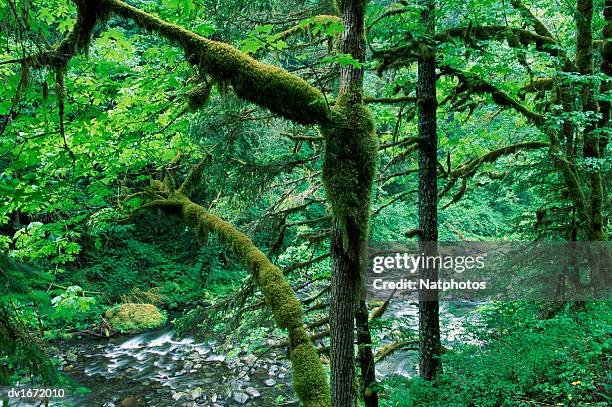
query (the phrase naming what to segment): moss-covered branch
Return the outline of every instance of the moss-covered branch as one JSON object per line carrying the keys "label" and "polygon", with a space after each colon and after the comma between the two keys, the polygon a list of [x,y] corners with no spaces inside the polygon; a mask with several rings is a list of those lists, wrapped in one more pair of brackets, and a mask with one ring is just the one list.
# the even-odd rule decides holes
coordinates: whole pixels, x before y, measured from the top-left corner
{"label": "moss-covered branch", "polygon": [[284,40],[294,35],[305,32],[309,32],[314,24],[328,25],[341,23],[341,19],[339,17],[331,15],[317,15],[307,20],[303,23],[298,24],[291,27],[273,36],[275,40]]}
{"label": "moss-covered branch", "polygon": [[415,102],[418,100],[417,97],[411,96],[404,96],[402,97],[383,97],[379,98],[371,97],[364,97],[363,102],[367,104],[393,104],[400,103]]}
{"label": "moss-covered branch", "polygon": [[477,158],[460,165],[449,173],[451,177],[464,177],[473,175],[481,164],[488,162],[493,162],[502,156],[515,153],[522,150],[528,150],[548,147],[551,145],[545,142],[534,141],[530,142],[519,143],[503,147],[489,152],[480,157]]}
{"label": "moss-covered branch", "polygon": [[460,95],[479,94],[490,94],[493,102],[502,107],[511,108],[521,114],[535,125],[539,126],[544,123],[544,116],[530,110],[503,91],[497,87],[474,74],[447,67],[444,67],[443,73],[454,76],[459,79],[460,83],[455,92],[455,98]]}
{"label": "moss-covered branch", "polygon": [[443,208],[444,209],[452,204],[457,202],[462,198],[466,191],[467,185],[467,178],[473,176],[482,164],[488,162],[494,162],[502,156],[515,153],[521,150],[526,150],[537,149],[552,146],[546,142],[529,142],[519,143],[503,147],[489,152],[477,158],[460,165],[448,173],[448,181],[437,196],[442,197],[448,193],[460,178],[462,183],[459,189],[450,200]]}
{"label": "moss-covered branch", "polygon": [[86,50],[95,26],[112,14],[135,22],[139,27],[157,34],[182,48],[189,62],[199,67],[202,72],[207,74],[218,83],[230,85],[240,98],[257,104],[283,117],[301,124],[314,124],[327,122],[329,115],[329,109],[323,94],[304,80],[280,68],[262,63],[226,44],[210,40],[179,26],[166,22],[153,15],[119,0],[73,0],[77,7],[77,16],[73,30],[61,43],[57,49],[52,49],[24,59],[22,63],[35,67],[49,66],[53,67],[64,66],[77,52]]}
{"label": "moss-covered branch", "polygon": [[119,0],[104,0],[103,2],[112,13],[132,21],[145,30],[153,32],[178,45],[183,49],[189,62],[199,67],[203,71],[219,82],[229,84],[240,98],[257,104],[290,120],[303,124],[314,124],[324,122],[328,119],[328,108],[322,93],[302,79],[280,68],[262,63],[226,44],[210,40],[179,26],[164,21],[155,16]]}
{"label": "moss-covered branch", "polygon": [[326,377],[316,349],[304,325],[302,306],[288,282],[284,279],[282,271],[271,262],[253,243],[250,238],[225,221],[207,212],[203,207],[192,202],[182,194],[174,194],[168,199],[156,200],[142,205],[139,211],[154,209],[160,209],[168,213],[181,215],[186,225],[194,229],[199,237],[212,233],[216,234],[223,243],[230,248],[250,272],[265,297],[266,303],[270,306],[278,327],[288,330],[290,350],[289,356],[292,363],[294,388],[299,398],[306,407],[328,407],[330,403],[330,395]]}
{"label": "moss-covered branch", "polygon": [[452,28],[425,39],[409,39],[405,45],[387,49],[374,51],[373,57],[382,61],[378,69],[383,70],[416,62],[419,56],[424,52],[431,52],[430,49],[442,43],[452,42],[456,40],[462,41],[468,46],[475,46],[478,42],[494,40],[505,41],[510,47],[517,48],[525,47],[531,44],[535,45],[536,50],[547,53],[552,56],[559,57],[563,61],[565,70],[576,70],[573,64],[562,50],[557,46],[557,42],[551,37],[520,28],[502,25],[476,26],[470,25]]}

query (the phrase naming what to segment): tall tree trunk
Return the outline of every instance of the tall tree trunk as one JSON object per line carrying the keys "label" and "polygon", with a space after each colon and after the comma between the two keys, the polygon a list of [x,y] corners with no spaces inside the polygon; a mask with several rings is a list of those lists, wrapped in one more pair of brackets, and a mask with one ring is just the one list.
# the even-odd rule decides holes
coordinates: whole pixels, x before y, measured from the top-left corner
{"label": "tall tree trunk", "polygon": [[[577,34],[576,39],[576,64],[581,74],[586,76],[594,74],[593,63],[593,35],[592,30],[593,0],[578,0],[577,4],[576,19]],[[604,240],[602,208],[603,202],[603,186],[600,172],[594,171],[590,175],[590,211],[588,220],[583,220],[587,226],[587,239],[593,241]],[[584,158],[601,158],[595,122],[591,121],[584,128],[583,152]],[[590,78],[583,87],[582,103],[583,111],[593,114],[597,113],[599,109],[595,94],[595,85]]]}
{"label": "tall tree trunk", "polygon": [[[333,267],[330,314],[331,353],[331,374],[332,406],[337,407],[354,407],[357,403],[355,372],[355,321],[356,311],[361,314],[359,320],[363,329],[363,308],[359,306],[362,276],[364,272],[364,243],[368,237],[368,229],[371,195],[377,159],[377,148],[373,117],[363,103],[363,69],[358,66],[349,65],[341,68],[341,79],[339,93],[332,111],[331,124],[321,126],[321,131],[326,140],[323,168],[323,180],[335,217],[331,246]],[[365,42],[364,15],[366,2],[362,0],[340,0],[338,4],[342,17],[344,28],[340,43],[340,53],[351,55],[362,64],[365,60]],[[370,347],[366,346],[363,356],[372,360],[365,365],[374,367]]]}
{"label": "tall tree trunk", "polygon": [[[435,55],[433,50],[421,56],[418,61],[418,80],[417,89],[419,118],[418,123],[419,136],[421,140],[419,151],[419,205],[418,210],[419,228],[421,232],[420,250],[427,255],[436,255],[438,235],[437,220],[437,139],[436,111],[437,107],[436,90]],[[438,294],[437,290],[421,291],[419,301],[419,326],[420,376],[427,380],[433,380],[441,370],[439,311]],[[421,14],[421,23],[424,27],[426,36],[434,35],[435,29],[435,3],[431,0],[424,0],[419,3],[424,7]],[[424,268],[420,270],[420,278],[424,279],[437,280],[438,272],[434,264],[434,268]]]}
{"label": "tall tree trunk", "polygon": [[372,348],[372,340],[369,325],[369,314],[366,301],[365,278],[362,278],[362,283],[361,287],[360,298],[356,312],[357,337],[359,362],[361,375],[360,388],[365,407],[378,407],[378,393],[376,389],[375,363]]}
{"label": "tall tree trunk", "polygon": [[[594,115],[599,112],[599,106],[596,97],[597,88],[592,77],[594,73],[592,20],[593,16],[593,0],[578,0],[576,11],[576,64],[581,74],[587,77],[582,89],[582,111],[590,115]],[[586,219],[581,219],[581,223],[586,226],[586,241],[605,241],[603,222],[603,213],[604,193],[601,172],[597,171],[591,171],[587,174],[590,191],[588,206],[588,215]],[[600,133],[597,121],[591,116],[591,120],[586,124],[583,133],[583,158],[588,159],[602,159],[601,144],[599,139]],[[606,254],[601,252],[599,245],[592,248],[592,265],[590,273],[592,282],[597,289],[605,287],[609,278],[604,266],[605,262],[602,257]],[[605,50],[602,54],[602,61],[605,57]]]}

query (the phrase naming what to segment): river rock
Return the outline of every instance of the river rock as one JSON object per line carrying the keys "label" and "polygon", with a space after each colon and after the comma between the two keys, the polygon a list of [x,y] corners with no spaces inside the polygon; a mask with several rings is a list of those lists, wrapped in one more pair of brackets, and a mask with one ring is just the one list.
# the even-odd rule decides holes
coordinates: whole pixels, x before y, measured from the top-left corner
{"label": "river rock", "polygon": [[222,355],[217,355],[211,354],[213,355],[209,355],[206,359],[206,361],[223,362],[225,361],[225,355],[221,354]]}
{"label": "river rock", "polygon": [[202,368],[202,364],[198,363],[197,362],[194,366],[193,364],[193,368],[197,370],[197,369],[201,369]]}
{"label": "river rock", "polygon": [[124,303],[108,309],[105,315],[109,323],[116,329],[121,332],[138,332],[149,329],[156,328],[162,325],[166,322],[166,316],[160,312],[158,308],[151,304]]}
{"label": "river rock", "polygon": [[195,400],[201,397],[204,392],[202,388],[200,387],[196,387],[196,388],[190,391],[189,395],[192,400]]}
{"label": "river rock", "polygon": [[185,397],[185,393],[181,392],[176,392],[172,394],[172,396],[173,400],[177,401]]}
{"label": "river rock", "polygon": [[276,385],[276,381],[274,379],[270,378],[264,381],[264,384],[269,387],[272,387]]}
{"label": "river rock", "polygon": [[128,396],[121,401],[120,404],[121,407],[131,407],[136,405],[137,401],[135,397],[133,396]]}
{"label": "river rock", "polygon": [[261,395],[259,391],[253,387],[247,387],[245,390],[245,391],[250,397],[255,398],[259,397]]}
{"label": "river rock", "polygon": [[272,365],[268,371],[268,375],[271,376],[276,376],[280,370],[279,366],[275,365]]}
{"label": "river rock", "polygon": [[251,354],[249,355],[247,355],[244,359],[245,364],[249,365],[253,365],[257,360],[257,358],[255,355]]}
{"label": "river rock", "polygon": [[246,393],[242,392],[234,392],[232,397],[234,401],[235,401],[238,403],[243,404],[247,402],[249,398],[249,397]]}
{"label": "river rock", "polygon": [[71,352],[67,352],[65,359],[70,362],[76,362],[77,360],[77,355],[75,353]]}

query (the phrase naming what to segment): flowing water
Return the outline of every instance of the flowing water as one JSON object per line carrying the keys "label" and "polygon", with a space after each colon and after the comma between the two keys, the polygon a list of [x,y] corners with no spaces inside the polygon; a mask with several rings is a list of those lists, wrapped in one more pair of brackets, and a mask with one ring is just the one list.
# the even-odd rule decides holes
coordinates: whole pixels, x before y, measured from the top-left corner
{"label": "flowing water", "polygon": [[[65,399],[51,404],[59,406],[96,407],[176,406],[195,407],[250,406],[296,406],[294,393],[290,387],[291,373],[284,354],[269,353],[259,358],[242,351],[230,359],[212,342],[202,343],[190,338],[177,338],[169,325],[163,328],[128,337],[124,336],[110,339],[85,339],[62,346],[63,369],[66,375],[73,380],[76,387],[87,387],[91,392],[80,394],[74,392]],[[478,303],[443,303],[441,307],[441,322],[444,346],[451,347],[458,342],[470,342],[464,327],[476,315],[473,311]],[[391,301],[385,315],[391,335],[377,337],[378,343],[385,346],[407,332],[415,334],[418,327],[418,305],[407,301]],[[418,352],[400,349],[377,364],[377,378],[395,374],[411,378],[418,374]],[[37,405],[23,402],[15,405],[20,406]]]}

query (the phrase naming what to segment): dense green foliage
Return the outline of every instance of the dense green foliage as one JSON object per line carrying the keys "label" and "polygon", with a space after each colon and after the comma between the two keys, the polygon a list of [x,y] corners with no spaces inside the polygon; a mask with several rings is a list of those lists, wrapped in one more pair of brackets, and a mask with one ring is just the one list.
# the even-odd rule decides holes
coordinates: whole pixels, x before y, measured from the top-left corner
{"label": "dense green foliage", "polygon": [[[166,312],[181,311],[175,324],[182,333],[248,343],[254,352],[270,337],[288,341],[291,361],[308,367],[295,373],[295,392],[323,404],[329,395],[311,384],[327,380],[302,324],[312,324],[320,353],[325,353],[331,262],[328,255],[333,219],[339,221],[345,240],[406,241],[417,226],[417,173],[416,60],[421,53],[434,52],[438,65],[439,240],[609,240],[611,161],[609,157],[610,57],[610,11],[603,13],[605,0],[594,0],[592,71],[578,66],[583,59],[575,44],[579,25],[574,4],[553,0],[530,2],[492,0],[440,2],[435,38],[424,37],[419,26],[420,5],[409,1],[369,1],[366,8],[367,60],[363,63],[335,49],[343,29],[335,2],[324,0],[255,1],[233,0],[132,0],[126,8],[118,1],[106,0],[84,17],[96,20],[88,32],[71,35],[80,1],[54,0],[6,1],[0,7],[0,384],[63,381],[47,352],[50,342],[94,334],[111,334],[107,321],[118,331],[139,330],[164,324]],[[382,406],[455,406],[610,405],[610,303],[565,304],[551,312],[551,304],[511,303],[484,304],[466,327],[475,341],[454,346],[444,354],[444,372],[435,383],[399,376],[384,377],[379,384]],[[138,210],[153,199],[170,201],[194,167],[199,175],[185,193],[198,207],[195,223],[157,208]],[[355,111],[347,94],[335,99],[340,67],[364,68],[365,105]],[[135,327],[111,321],[116,310],[127,303],[152,304],[163,310],[162,318]],[[384,318],[371,324],[374,338],[408,339],[415,334],[408,329]],[[68,60],[50,58],[67,38],[72,48]]]}

